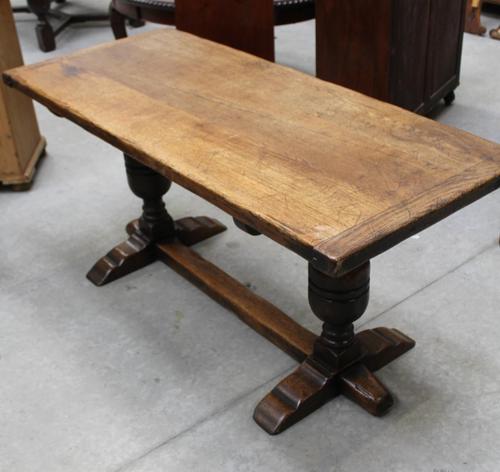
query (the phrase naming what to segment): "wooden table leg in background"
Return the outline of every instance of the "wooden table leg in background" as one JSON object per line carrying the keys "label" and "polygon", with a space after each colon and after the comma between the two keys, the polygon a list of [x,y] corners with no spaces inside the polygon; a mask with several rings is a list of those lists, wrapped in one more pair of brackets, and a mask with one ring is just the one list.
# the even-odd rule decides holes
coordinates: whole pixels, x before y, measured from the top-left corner
{"label": "wooden table leg in background", "polygon": [[[27,97],[12,89],[5,86],[2,81],[0,85],[0,184],[11,185],[13,189],[24,189],[29,186],[33,178],[35,167],[38,160],[44,152],[45,146],[45,141],[40,135],[32,101]],[[9,0],[0,0],[0,74],[6,70],[23,64],[21,52]]]}
{"label": "wooden table leg in background", "polygon": [[272,0],[219,0],[211,0],[200,5],[200,0],[176,0],[176,25],[178,29],[224,44],[269,60],[274,61],[274,9]]}
{"label": "wooden table leg in background", "polygon": [[467,5],[465,25],[465,32],[473,34],[482,35],[486,34],[486,29],[481,23],[481,13],[483,0],[468,0]]}

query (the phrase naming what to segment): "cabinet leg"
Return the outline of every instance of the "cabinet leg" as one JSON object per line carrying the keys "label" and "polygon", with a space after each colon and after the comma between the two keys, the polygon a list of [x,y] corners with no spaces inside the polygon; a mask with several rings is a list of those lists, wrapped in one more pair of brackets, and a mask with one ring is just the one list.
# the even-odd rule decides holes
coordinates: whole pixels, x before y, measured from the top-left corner
{"label": "cabinet leg", "polygon": [[456,96],[454,91],[451,91],[444,97],[444,101],[446,106],[450,106],[455,100]]}

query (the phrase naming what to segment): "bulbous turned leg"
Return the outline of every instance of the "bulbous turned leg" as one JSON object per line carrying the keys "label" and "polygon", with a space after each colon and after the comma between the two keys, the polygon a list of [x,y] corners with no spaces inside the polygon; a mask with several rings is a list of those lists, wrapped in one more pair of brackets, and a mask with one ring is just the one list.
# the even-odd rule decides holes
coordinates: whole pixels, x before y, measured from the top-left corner
{"label": "bulbous turned leg", "polygon": [[325,403],[339,394],[343,394],[372,414],[379,416],[385,413],[393,403],[393,398],[386,388],[371,371],[382,367],[414,346],[413,341],[397,331],[384,328],[364,331],[355,336],[353,322],[363,314],[367,306],[369,297],[369,274],[370,264],[366,264],[339,278],[333,278],[309,265],[309,303],[314,313],[324,322],[323,329],[314,346],[313,353],[291,374],[276,386],[258,405],[254,414],[255,421],[266,431],[271,434],[280,433],[317,409]]}
{"label": "bulbous turned leg", "polygon": [[352,364],[360,358],[361,354],[360,346],[354,337],[353,322],[362,315],[368,303],[369,281],[369,263],[341,278],[332,278],[316,269],[310,263],[309,268],[309,303],[314,313],[324,322],[322,333],[315,343],[313,352],[293,373],[274,388],[272,392],[261,401],[255,410],[254,418],[258,424],[270,434],[276,434],[283,431],[321,406],[340,392],[337,376],[345,366]]}
{"label": "bulbous turned leg", "polygon": [[156,260],[154,243],[173,237],[175,233],[174,222],[166,210],[162,198],[171,186],[171,182],[151,169],[136,161],[129,156],[125,155],[125,161],[128,183],[134,194],[143,200],[143,212],[137,224],[130,233],[129,239],[112,249],[107,255],[100,259],[88,273],[86,277],[98,287],[117,279],[149,264]]}
{"label": "bulbous turned leg", "polygon": [[122,277],[147,265],[158,259],[157,244],[176,238],[186,245],[192,245],[223,231],[227,228],[216,220],[205,217],[185,218],[174,222],[165,207],[162,197],[170,188],[171,182],[153,170],[135,160],[131,156],[125,155],[125,161],[128,183],[134,194],[143,200],[143,211],[141,217],[127,225],[128,239],[114,248],[105,256],[99,260],[87,274],[87,278],[98,287]]}

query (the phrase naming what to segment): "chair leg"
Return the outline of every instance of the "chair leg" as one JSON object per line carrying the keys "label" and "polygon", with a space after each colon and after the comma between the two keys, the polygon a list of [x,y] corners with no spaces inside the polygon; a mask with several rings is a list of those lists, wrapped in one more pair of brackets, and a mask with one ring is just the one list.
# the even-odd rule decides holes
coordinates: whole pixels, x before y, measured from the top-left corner
{"label": "chair leg", "polygon": [[38,17],[38,23],[36,27],[36,34],[39,47],[43,52],[49,52],[54,50],[56,46],[55,41],[55,33],[48,20],[48,15],[50,8],[50,1],[44,0],[28,0],[29,9]]}
{"label": "chair leg", "polygon": [[52,26],[46,21],[40,21],[37,25],[35,30],[38,44],[41,51],[45,52],[49,52],[55,50],[56,46],[55,39],[55,35]]}
{"label": "chair leg", "polygon": [[128,25],[133,28],[139,28],[145,26],[146,22],[144,20],[132,18],[129,18],[128,21]]}
{"label": "chair leg", "polygon": [[110,22],[113,33],[115,39],[119,39],[127,37],[126,22],[127,18],[119,12],[110,4],[109,10]]}

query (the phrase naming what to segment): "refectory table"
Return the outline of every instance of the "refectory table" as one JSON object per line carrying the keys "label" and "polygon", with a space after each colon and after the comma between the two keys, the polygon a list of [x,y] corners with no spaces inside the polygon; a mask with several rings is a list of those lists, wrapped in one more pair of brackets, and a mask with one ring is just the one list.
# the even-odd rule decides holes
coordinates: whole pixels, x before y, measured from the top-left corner
{"label": "refectory table", "polygon": [[[107,283],[159,258],[232,310],[249,325],[302,363],[256,406],[254,418],[268,433],[279,433],[340,393],[345,395],[374,415],[382,415],[393,403],[392,395],[373,373],[413,347],[413,340],[395,329],[381,328],[354,333],[353,322],[363,314],[368,303],[370,259],[500,186],[500,146],[335,85],[176,30],[158,30],[30,66],[14,69],[3,75],[6,82],[124,152],[128,179],[132,191],[144,201],[142,217],[128,225],[129,238],[96,263],[87,277],[98,286]],[[252,234],[263,234],[305,258],[309,266],[309,300],[312,311],[324,322],[321,335],[316,336],[188,247],[226,229],[217,221],[203,216],[173,221],[161,200],[173,181],[231,214],[240,228]]]}

